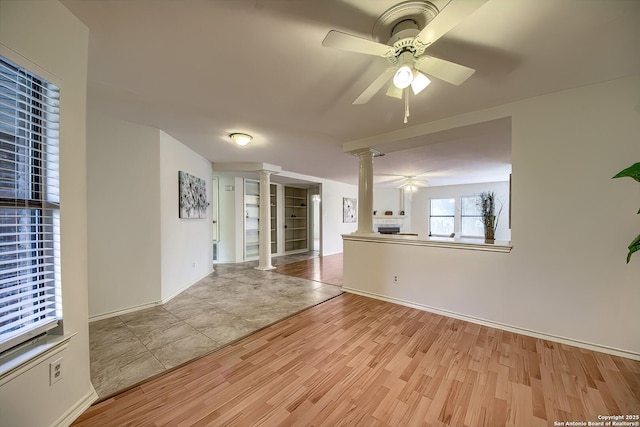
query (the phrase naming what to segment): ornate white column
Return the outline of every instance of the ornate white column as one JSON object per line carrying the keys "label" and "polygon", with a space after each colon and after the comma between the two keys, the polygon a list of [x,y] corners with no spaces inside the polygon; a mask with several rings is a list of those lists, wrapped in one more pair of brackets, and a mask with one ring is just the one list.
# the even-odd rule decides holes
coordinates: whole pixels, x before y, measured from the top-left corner
{"label": "ornate white column", "polygon": [[258,172],[260,180],[260,197],[259,220],[259,264],[255,269],[262,270],[269,270],[274,268],[271,264],[271,233],[270,226],[271,222],[270,195],[270,179],[271,171],[262,170]]}
{"label": "ornate white column", "polygon": [[369,149],[366,149],[352,153],[358,156],[359,160],[358,204],[358,226],[357,230],[354,234],[367,235],[373,233],[373,158],[376,151]]}

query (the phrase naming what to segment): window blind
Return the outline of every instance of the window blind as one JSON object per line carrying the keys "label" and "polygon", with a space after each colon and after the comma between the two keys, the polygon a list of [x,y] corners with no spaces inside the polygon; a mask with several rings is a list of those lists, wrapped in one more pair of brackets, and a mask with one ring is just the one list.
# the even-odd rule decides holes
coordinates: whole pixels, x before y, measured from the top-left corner
{"label": "window blind", "polygon": [[24,69],[0,57],[0,352],[4,351],[56,327],[61,316],[61,305],[59,265],[59,89]]}

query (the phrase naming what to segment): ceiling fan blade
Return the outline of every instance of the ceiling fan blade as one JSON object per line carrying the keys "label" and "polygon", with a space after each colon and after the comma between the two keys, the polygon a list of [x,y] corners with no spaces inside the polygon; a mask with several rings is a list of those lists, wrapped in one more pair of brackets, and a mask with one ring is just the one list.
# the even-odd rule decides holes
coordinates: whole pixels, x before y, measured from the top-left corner
{"label": "ceiling fan blade", "polygon": [[401,89],[395,86],[395,84],[391,83],[386,93],[387,96],[396,97],[394,98],[402,99],[403,91],[403,89]]}
{"label": "ceiling fan blade", "polygon": [[367,87],[353,103],[357,105],[367,103],[392,77],[395,71],[395,67],[391,67],[386,70]]}
{"label": "ceiling fan blade", "polygon": [[427,46],[427,47],[443,36],[489,0],[451,0],[433,19],[432,21],[428,23],[416,37],[414,40]]}
{"label": "ceiling fan blade", "polygon": [[429,187],[429,185],[427,181],[422,181],[418,182],[413,180],[408,180],[403,183],[397,188],[402,188],[410,190],[415,190],[413,189],[420,188]]}
{"label": "ceiling fan blade", "polygon": [[404,179],[400,178],[395,178],[397,179],[386,180],[382,180],[377,183],[382,184],[397,186],[400,186],[404,181]]}
{"label": "ceiling fan blade", "polygon": [[322,42],[322,46],[353,52],[371,55],[381,56],[385,56],[394,50],[389,46],[363,38],[335,30],[331,30]]}
{"label": "ceiling fan blade", "polygon": [[417,59],[414,66],[419,70],[452,84],[459,85],[468,79],[476,70],[459,64],[437,58],[428,56],[424,56]]}

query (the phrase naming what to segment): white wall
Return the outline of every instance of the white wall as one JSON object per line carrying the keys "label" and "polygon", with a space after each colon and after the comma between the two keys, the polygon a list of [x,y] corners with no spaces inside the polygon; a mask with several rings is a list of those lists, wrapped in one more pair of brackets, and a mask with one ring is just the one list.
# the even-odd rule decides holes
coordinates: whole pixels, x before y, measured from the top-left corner
{"label": "white wall", "polygon": [[[373,210],[377,211],[377,215],[384,215],[385,211],[392,211],[394,215],[399,215],[399,211],[401,210],[400,204],[401,200],[400,193],[403,189],[393,188],[388,188],[374,187],[373,196]],[[408,209],[404,212],[408,214]],[[406,208],[406,202],[404,207]],[[375,171],[375,164],[374,169]]]}
{"label": "white wall", "polygon": [[[507,254],[438,248],[345,242],[344,284],[358,291],[469,317],[572,340],[578,343],[592,343],[608,350],[620,349],[640,359],[640,310],[636,309],[640,301],[640,256],[632,257],[630,264],[625,264],[628,243],[639,233],[640,216],[636,215],[640,201],[640,184],[628,178],[612,180],[614,174],[640,160],[640,112],[639,108],[640,75],[599,84],[555,93],[448,119],[457,126],[512,115],[512,252]],[[392,286],[389,274],[400,274],[400,285]]]}
{"label": "white wall", "polygon": [[212,271],[212,219],[210,206],[206,219],[179,219],[178,214],[178,171],[182,170],[206,180],[208,199],[212,199],[212,182],[211,163],[167,134],[157,129],[113,118],[92,109],[89,115],[88,183],[89,195],[89,239],[90,317],[98,318],[141,308],[168,300]]}
{"label": "white wall", "polygon": [[89,238],[89,316],[94,317],[155,303],[161,299],[160,294],[160,130],[112,118],[91,109],[88,113],[87,141]]}
{"label": "white wall", "polygon": [[[60,112],[60,154],[61,162],[60,181],[61,203],[61,263],[64,322],[64,333],[77,333],[63,352],[48,358],[0,387],[0,423],[4,426],[48,426],[58,422],[65,426],[96,395],[90,383],[89,364],[87,273],[87,208],[85,124],[88,29],[58,2],[47,0],[0,0],[0,54],[57,84],[61,89]],[[49,362],[60,356],[64,357],[65,376],[56,384],[49,386]]]}
{"label": "white wall", "polygon": [[163,302],[173,297],[213,271],[212,250],[212,218],[210,205],[205,219],[180,219],[178,213],[178,172],[183,171],[205,180],[207,188],[207,199],[211,201],[212,193],[211,189],[213,173],[211,163],[161,130],[160,135],[160,202],[161,244],[161,295]]}
{"label": "white wall", "polygon": [[318,180],[322,183],[321,188],[321,202],[322,216],[321,220],[322,238],[322,255],[329,255],[343,252],[343,248],[341,235],[353,233],[357,230],[357,223],[343,223],[343,197],[354,198],[358,198],[358,190],[357,186],[335,182],[328,180]]}
{"label": "white wall", "polygon": [[421,235],[428,235],[429,207],[429,199],[434,198],[452,198],[456,199],[456,236],[460,237],[461,231],[461,227],[459,219],[460,213],[459,207],[461,197],[478,196],[481,192],[490,191],[495,192],[498,201],[496,204],[496,211],[500,211],[500,203],[502,203],[502,211],[500,215],[496,232],[496,240],[502,240],[507,241],[511,240],[511,232],[509,228],[509,181],[501,182],[461,185],[420,188],[412,195],[412,205],[411,230]]}

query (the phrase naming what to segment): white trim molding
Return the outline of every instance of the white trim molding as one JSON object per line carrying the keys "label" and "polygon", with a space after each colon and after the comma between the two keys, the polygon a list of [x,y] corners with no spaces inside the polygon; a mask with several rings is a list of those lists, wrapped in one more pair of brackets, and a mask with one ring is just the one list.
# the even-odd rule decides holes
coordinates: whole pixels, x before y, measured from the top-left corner
{"label": "white trim molding", "polygon": [[165,304],[177,296],[214,272],[214,268],[201,277],[179,289],[175,292],[159,301],[139,305],[127,308],[121,310],[117,310],[89,317],[89,322],[93,322],[110,318],[135,312],[142,310],[159,306]]}
{"label": "white trim molding", "polygon": [[89,392],[88,392],[62,415],[61,417],[52,424],[52,427],[68,427],[84,412],[95,402],[97,401],[99,397],[93,386],[91,386]]}
{"label": "white trim molding", "polygon": [[202,276],[194,281],[177,290],[169,296],[162,298],[162,300],[155,304],[160,305],[165,304],[177,296],[208,276],[214,272],[214,271],[213,267],[212,269]]}
{"label": "white trim molding", "polygon": [[89,322],[93,322],[110,318],[146,309],[155,307],[162,304],[160,301],[153,302],[126,308],[121,310],[117,310],[113,311],[92,316],[89,317]]}
{"label": "white trim molding", "polygon": [[475,317],[408,301],[342,286],[342,290],[345,292],[359,295],[396,304],[444,316],[498,329],[559,343],[613,355],[630,359],[640,361],[640,354],[625,350],[578,340],[545,333]]}
{"label": "white trim molding", "polygon": [[72,337],[76,335],[76,332],[65,335],[47,335],[41,338],[20,346],[15,350],[10,350],[0,358],[0,386],[1,386],[37,366],[45,360],[61,352],[66,349]]}
{"label": "white trim molding", "polygon": [[513,247],[509,241],[497,241],[494,243],[486,243],[480,239],[460,238],[444,238],[432,237],[422,238],[419,236],[396,234],[385,235],[375,233],[367,235],[342,234],[343,240],[358,241],[372,243],[394,244],[408,246],[442,247],[443,248],[507,253],[511,252]]}

